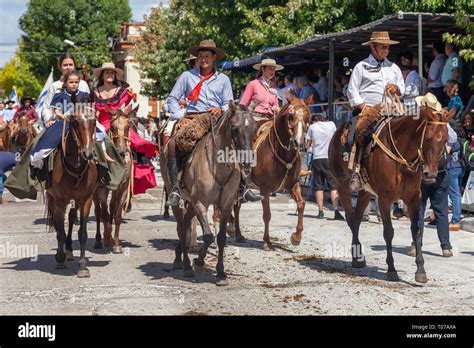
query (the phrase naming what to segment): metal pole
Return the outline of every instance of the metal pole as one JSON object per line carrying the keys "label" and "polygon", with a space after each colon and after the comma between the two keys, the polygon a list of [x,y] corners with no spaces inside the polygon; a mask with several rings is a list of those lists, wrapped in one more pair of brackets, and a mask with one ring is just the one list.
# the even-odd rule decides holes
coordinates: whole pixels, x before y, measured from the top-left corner
{"label": "metal pole", "polygon": [[420,13],[418,16],[418,63],[419,83],[419,84],[418,88],[420,96],[422,93],[422,87],[423,67],[423,53],[422,32],[422,16]]}
{"label": "metal pole", "polygon": [[334,121],[334,110],[333,106],[334,96],[334,81],[335,61],[334,52],[335,44],[335,40],[333,37],[331,40],[330,38],[329,49],[329,65],[328,88],[328,112],[329,112],[328,116],[329,120]]}

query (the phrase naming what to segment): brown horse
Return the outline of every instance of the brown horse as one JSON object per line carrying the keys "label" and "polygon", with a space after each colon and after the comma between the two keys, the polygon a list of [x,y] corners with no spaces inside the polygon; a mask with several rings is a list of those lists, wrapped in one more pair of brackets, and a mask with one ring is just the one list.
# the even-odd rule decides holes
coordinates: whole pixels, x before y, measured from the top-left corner
{"label": "brown horse", "polygon": [[[179,241],[175,251],[176,255],[173,265],[175,269],[184,269],[184,277],[193,277],[194,273],[189,258],[186,246],[186,238],[191,229],[191,219],[196,215],[202,227],[204,244],[199,251],[198,258],[194,260],[195,267],[203,267],[208,248],[214,240],[214,236],[209,226],[207,216],[208,206],[215,203],[221,211],[221,218],[217,240],[219,249],[217,266],[216,285],[222,286],[227,284],[223,261],[224,249],[226,241],[226,232],[227,222],[238,193],[241,174],[241,167],[235,160],[231,159],[232,155],[227,159],[224,153],[241,153],[252,154],[252,140],[256,125],[251,113],[244,107],[235,104],[231,101],[229,109],[221,116],[208,134],[198,142],[191,161],[188,166],[184,169],[182,181],[184,187],[181,190],[183,199],[187,202],[185,207],[173,206],[173,213],[176,218]],[[171,191],[171,184],[167,170],[167,148],[160,155],[160,165],[166,187]]]}
{"label": "brown horse", "polygon": [[130,146],[130,120],[131,106],[124,110],[119,109],[113,112],[110,128],[108,134],[117,148],[121,156],[124,160],[126,168],[126,173],[123,180],[115,191],[112,191],[112,195],[109,208],[108,203],[109,189],[103,186],[98,186],[94,193],[93,197],[97,227],[96,234],[96,240],[94,248],[98,249],[102,249],[102,239],[100,231],[100,223],[103,222],[104,226],[104,237],[103,242],[106,247],[112,245],[111,231],[113,222],[115,222],[115,228],[112,252],[118,254],[123,252],[120,243],[119,233],[122,220],[122,214],[126,211],[131,194],[132,184],[131,178],[133,169],[132,154]]}
{"label": "brown horse", "polygon": [[[53,226],[57,233],[58,248],[55,256],[58,268],[65,268],[65,260],[73,260],[71,235],[66,238],[64,226],[64,216],[67,205],[71,203],[73,208],[80,210],[80,227],[79,231],[80,253],[78,277],[82,278],[91,276],[86,266],[85,249],[87,238],[87,221],[92,203],[92,195],[97,185],[97,167],[94,159],[94,150],[96,126],[96,118],[94,109],[86,107],[81,112],[71,116],[63,122],[69,122],[69,130],[66,136],[61,150],[56,153],[54,160],[54,165],[51,177],[51,187],[46,190],[48,215],[48,222]],[[74,222],[74,214],[69,213],[69,225],[72,226]]]}
{"label": "brown horse", "polygon": [[26,112],[22,112],[18,117],[14,126],[14,129],[11,135],[13,139],[12,143],[12,147],[17,147],[22,155],[28,146],[32,141],[37,134],[36,130],[33,126],[32,122],[30,122]]}
{"label": "brown horse", "polygon": [[0,123],[0,151],[8,151],[10,148],[10,138],[11,130],[12,126],[7,122],[2,122],[4,123]]}
{"label": "brown horse", "polygon": [[[258,187],[263,198],[262,204],[263,208],[263,217],[265,225],[263,250],[268,250],[272,248],[269,233],[269,223],[271,218],[270,203],[270,193],[284,189],[288,190],[297,204],[298,220],[296,231],[290,237],[292,245],[299,245],[302,239],[303,223],[303,218],[305,203],[302,197],[299,179],[301,168],[300,146],[304,143],[304,136],[310,120],[311,113],[308,106],[312,101],[312,95],[306,101],[290,95],[286,97],[289,102],[274,119],[268,132],[257,139],[254,145],[257,160],[256,166],[251,169],[251,182]],[[240,205],[236,203],[234,207],[235,221],[235,237],[237,242],[246,242],[240,230],[239,217]]]}
{"label": "brown horse", "polygon": [[377,195],[379,207],[383,222],[383,233],[387,249],[387,280],[394,281],[399,280],[392,254],[392,241],[394,233],[390,215],[390,205],[401,198],[407,206],[411,222],[411,233],[416,246],[416,258],[417,270],[415,274],[415,281],[423,283],[427,282],[422,253],[422,234],[420,230],[419,211],[421,200],[421,193],[420,188],[421,180],[428,183],[436,181],[438,164],[442,156],[443,149],[448,137],[447,123],[454,113],[445,111],[439,112],[426,107],[422,107],[416,117],[406,116],[395,118],[390,118],[377,136],[373,136],[377,143],[368,156],[363,158],[361,164],[366,172],[368,179],[363,186],[364,190],[359,192],[355,211],[352,207],[349,189],[348,150],[340,141],[345,127],[339,128],[335,133],[329,146],[329,157],[331,168],[337,183],[337,189],[346,214],[346,220],[352,232],[352,268],[362,268],[367,266],[358,236],[363,213],[370,201],[371,193]]}

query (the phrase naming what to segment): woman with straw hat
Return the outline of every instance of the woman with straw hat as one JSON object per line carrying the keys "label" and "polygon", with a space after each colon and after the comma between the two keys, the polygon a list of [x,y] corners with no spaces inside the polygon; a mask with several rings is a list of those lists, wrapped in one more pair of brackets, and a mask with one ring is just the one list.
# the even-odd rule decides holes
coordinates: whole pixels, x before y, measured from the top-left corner
{"label": "woman with straw hat", "polygon": [[277,91],[274,84],[275,72],[285,69],[282,65],[278,65],[274,59],[263,59],[262,62],[253,66],[254,69],[259,71],[256,79],[249,82],[245,90],[241,99],[240,104],[248,107],[252,102],[255,103],[254,112],[258,114],[265,119],[270,118],[280,110]]}

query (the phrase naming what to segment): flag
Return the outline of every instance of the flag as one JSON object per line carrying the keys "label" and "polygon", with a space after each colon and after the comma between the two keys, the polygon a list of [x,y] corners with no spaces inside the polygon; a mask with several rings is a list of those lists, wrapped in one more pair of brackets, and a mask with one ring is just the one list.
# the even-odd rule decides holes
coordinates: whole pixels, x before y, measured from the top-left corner
{"label": "flag", "polygon": [[51,71],[45,84],[37,100],[36,111],[40,116],[41,114],[41,113],[44,103],[46,96],[48,92],[49,88],[54,81],[53,80],[53,68],[51,68]]}
{"label": "flag", "polygon": [[16,86],[13,86],[13,89],[9,97],[9,100],[15,101],[14,102],[13,108],[15,109],[18,109],[20,107],[18,97],[16,90]]}

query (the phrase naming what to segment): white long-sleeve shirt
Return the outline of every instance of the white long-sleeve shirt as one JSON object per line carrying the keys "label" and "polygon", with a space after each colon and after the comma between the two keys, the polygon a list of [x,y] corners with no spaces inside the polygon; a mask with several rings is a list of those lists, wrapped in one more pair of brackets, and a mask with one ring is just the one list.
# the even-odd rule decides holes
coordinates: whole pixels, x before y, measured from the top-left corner
{"label": "white long-sleeve shirt", "polygon": [[390,83],[397,85],[402,96],[405,92],[405,86],[403,76],[399,67],[388,59],[384,59],[380,65],[371,53],[368,58],[360,62],[355,66],[348,85],[348,93],[349,101],[352,106],[356,106],[362,103],[369,105],[375,105],[383,102],[383,96],[386,85]]}
{"label": "white long-sleeve shirt", "polygon": [[[64,83],[62,80],[58,80],[53,82],[49,88],[46,96],[44,102],[43,107],[41,111],[41,117],[45,125],[50,119],[53,115],[52,110],[50,105],[53,98],[55,94],[61,91]],[[78,91],[85,92],[90,94],[90,90],[88,84],[84,80],[80,80]]]}

